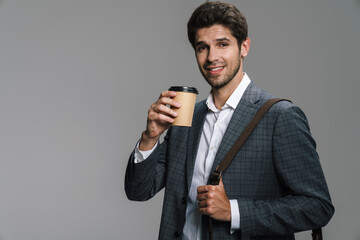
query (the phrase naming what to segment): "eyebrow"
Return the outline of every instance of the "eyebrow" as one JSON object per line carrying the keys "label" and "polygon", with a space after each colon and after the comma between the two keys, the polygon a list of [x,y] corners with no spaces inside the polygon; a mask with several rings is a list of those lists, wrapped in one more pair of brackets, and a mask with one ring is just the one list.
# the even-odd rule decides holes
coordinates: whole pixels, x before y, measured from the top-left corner
{"label": "eyebrow", "polygon": [[198,45],[206,44],[205,41],[198,41],[200,42],[196,42],[195,46],[200,46]]}
{"label": "eyebrow", "polygon": [[223,38],[216,39],[216,43],[217,42],[227,41],[230,42],[230,39],[229,39],[225,37]]}
{"label": "eyebrow", "polygon": [[[230,42],[230,39],[229,39],[225,37],[223,38],[219,38],[214,41],[218,42],[222,42],[225,41]],[[207,45],[205,41],[200,41],[196,43],[195,46],[202,45],[202,44],[206,44]]]}

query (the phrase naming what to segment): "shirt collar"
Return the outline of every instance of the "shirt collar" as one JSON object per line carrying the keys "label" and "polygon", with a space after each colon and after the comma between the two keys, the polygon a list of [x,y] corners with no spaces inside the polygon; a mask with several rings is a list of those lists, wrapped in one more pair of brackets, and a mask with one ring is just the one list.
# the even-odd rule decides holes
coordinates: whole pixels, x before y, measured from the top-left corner
{"label": "shirt collar", "polygon": [[[242,97],[246,89],[250,83],[251,81],[247,74],[244,72],[243,78],[240,83],[232,94],[228,99],[225,104],[222,108],[222,110],[225,109],[229,108],[236,109],[236,108]],[[213,112],[219,112],[220,110],[216,108],[214,103],[213,96],[210,92],[206,102],[208,109],[212,111]]]}

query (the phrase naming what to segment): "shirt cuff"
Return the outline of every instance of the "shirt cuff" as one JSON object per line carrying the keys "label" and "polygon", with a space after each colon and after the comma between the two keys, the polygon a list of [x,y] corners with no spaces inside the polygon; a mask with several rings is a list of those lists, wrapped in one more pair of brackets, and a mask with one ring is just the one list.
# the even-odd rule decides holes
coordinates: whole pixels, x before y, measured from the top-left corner
{"label": "shirt cuff", "polygon": [[231,209],[231,225],[230,234],[233,234],[235,231],[240,230],[240,212],[237,200],[228,200],[230,201]]}
{"label": "shirt cuff", "polygon": [[154,147],[152,149],[145,151],[138,150],[140,149],[139,148],[140,139],[137,144],[136,144],[134,156],[135,160],[134,158],[134,163],[139,163],[145,160],[146,160],[147,157],[151,155],[151,154],[155,149],[157,147],[158,143],[156,143]]}

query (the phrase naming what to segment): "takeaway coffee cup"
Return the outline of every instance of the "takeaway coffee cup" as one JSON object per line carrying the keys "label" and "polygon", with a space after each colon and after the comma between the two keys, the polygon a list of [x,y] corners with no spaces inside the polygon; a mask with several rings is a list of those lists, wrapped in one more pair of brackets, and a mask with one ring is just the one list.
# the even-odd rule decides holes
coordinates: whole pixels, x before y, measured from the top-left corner
{"label": "takeaway coffee cup", "polygon": [[191,127],[194,109],[196,100],[196,96],[198,93],[197,89],[193,87],[179,86],[173,86],[168,90],[177,92],[177,95],[173,99],[181,104],[181,108],[171,108],[179,115],[173,120],[175,120],[172,125],[175,126],[180,126]]}

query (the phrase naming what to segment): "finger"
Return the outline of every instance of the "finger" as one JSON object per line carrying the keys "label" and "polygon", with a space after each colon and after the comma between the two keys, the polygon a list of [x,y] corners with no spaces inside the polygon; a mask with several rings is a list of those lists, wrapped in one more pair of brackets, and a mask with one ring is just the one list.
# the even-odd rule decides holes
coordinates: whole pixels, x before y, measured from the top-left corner
{"label": "finger", "polygon": [[149,121],[150,121],[153,122],[151,121],[162,123],[160,122],[168,123],[172,123],[174,122],[174,118],[165,114],[152,111],[153,112],[149,113]]}
{"label": "finger", "polygon": [[206,207],[206,201],[198,201],[198,207],[199,209],[202,208]]}
{"label": "finger", "polygon": [[206,203],[201,203],[201,207],[199,202],[198,205],[198,211],[202,214],[206,214],[207,206],[206,208]]}
{"label": "finger", "polygon": [[208,215],[206,209],[207,208],[198,208],[199,213],[203,215]]}
{"label": "finger", "polygon": [[172,98],[170,97],[174,97],[178,94],[174,91],[164,91],[160,94],[159,98],[165,97]]}
{"label": "finger", "polygon": [[174,118],[171,117],[163,114],[158,114],[158,117],[157,117],[160,122],[173,123],[175,121]]}
{"label": "finger", "polygon": [[205,192],[207,193],[199,194],[197,196],[197,200],[199,201],[210,200],[214,200],[216,197],[216,193],[214,192]]}
{"label": "finger", "polygon": [[199,186],[197,189],[197,193],[199,194],[207,192],[206,190],[206,186],[205,185],[203,186]]}
{"label": "finger", "polygon": [[174,118],[178,116],[178,115],[175,111],[168,107],[164,105],[161,104],[159,105],[154,106],[153,111],[157,113],[163,114]]}
{"label": "finger", "polygon": [[166,97],[161,97],[163,98],[159,98],[157,102],[157,104],[168,105],[171,107],[178,108],[182,107],[180,106],[182,105],[178,102],[170,98]]}
{"label": "finger", "polygon": [[198,210],[202,215],[206,215],[211,216],[214,212],[212,208],[208,207],[201,207],[203,208],[198,208]]}
{"label": "finger", "polygon": [[[177,116],[177,113],[173,110],[171,109],[167,106],[163,104],[157,102],[152,104],[148,112],[148,114],[149,116],[154,113],[159,113],[175,117]],[[152,115],[155,116],[157,115]]]}
{"label": "finger", "polygon": [[203,193],[211,191],[215,191],[215,190],[217,186],[211,185],[203,185],[205,186],[200,186],[197,188],[198,192],[199,193]]}
{"label": "finger", "polygon": [[160,94],[159,98],[160,102],[161,102],[166,105],[167,104],[171,106],[171,107],[180,108],[181,106],[181,104],[172,99],[172,98],[176,97],[177,93],[174,91],[164,91]]}
{"label": "finger", "polygon": [[200,201],[207,199],[206,198],[206,194],[198,194],[197,196],[197,200]]}
{"label": "finger", "polygon": [[203,208],[211,206],[211,201],[207,200],[202,200],[204,201],[198,201],[198,208]]}

